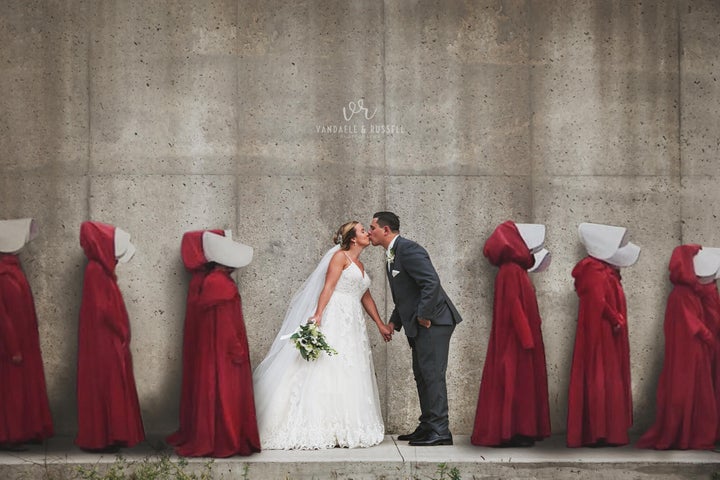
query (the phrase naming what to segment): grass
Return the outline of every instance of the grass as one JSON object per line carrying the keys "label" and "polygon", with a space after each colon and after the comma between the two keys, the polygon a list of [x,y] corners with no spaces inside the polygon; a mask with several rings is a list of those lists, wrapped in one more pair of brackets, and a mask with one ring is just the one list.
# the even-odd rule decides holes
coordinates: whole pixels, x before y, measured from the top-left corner
{"label": "grass", "polygon": [[206,462],[199,473],[189,472],[187,468],[189,464],[183,457],[174,462],[168,455],[160,455],[155,457],[148,457],[138,462],[129,462],[120,457],[104,471],[98,471],[97,467],[77,467],[78,480],[213,480],[213,464],[212,459]]}
{"label": "grass", "polygon": [[[79,466],[70,468],[66,465],[44,463],[41,477],[34,476],[30,477],[26,474],[18,476],[16,480],[23,480],[31,478],[40,478],[44,480],[215,480],[212,458],[203,464],[198,472],[198,465],[194,465],[192,469],[188,468],[190,463],[184,458],[173,460],[166,453],[147,457],[140,461],[129,461],[121,456],[116,457],[115,462],[108,464],[97,464],[90,466]],[[247,464],[242,477],[247,480]]]}

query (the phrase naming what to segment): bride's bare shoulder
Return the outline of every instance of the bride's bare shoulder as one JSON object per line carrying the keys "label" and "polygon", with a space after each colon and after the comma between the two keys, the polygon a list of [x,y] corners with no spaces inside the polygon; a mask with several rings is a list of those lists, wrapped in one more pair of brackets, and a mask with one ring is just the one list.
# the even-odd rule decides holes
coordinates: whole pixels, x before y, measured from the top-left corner
{"label": "bride's bare shoulder", "polygon": [[344,250],[338,250],[333,256],[331,260],[331,264],[338,267],[342,268],[343,270],[348,267],[349,267],[351,263],[346,254]]}

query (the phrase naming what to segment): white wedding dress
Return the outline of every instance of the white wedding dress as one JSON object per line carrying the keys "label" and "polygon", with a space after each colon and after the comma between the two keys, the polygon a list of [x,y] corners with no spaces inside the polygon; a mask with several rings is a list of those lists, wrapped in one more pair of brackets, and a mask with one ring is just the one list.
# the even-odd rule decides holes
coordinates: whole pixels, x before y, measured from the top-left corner
{"label": "white wedding dress", "polygon": [[290,339],[284,338],[313,314],[322,285],[329,260],[338,247],[328,252],[321,263],[292,301],[284,323],[268,355],[254,372],[254,388],[258,425],[262,449],[320,449],[336,447],[367,447],[380,443],[385,436],[371,352],[361,299],[371,282],[353,261],[342,273],[322,316],[321,329],[329,345],[337,351],[337,355],[329,356],[323,352],[316,361],[304,361]]}

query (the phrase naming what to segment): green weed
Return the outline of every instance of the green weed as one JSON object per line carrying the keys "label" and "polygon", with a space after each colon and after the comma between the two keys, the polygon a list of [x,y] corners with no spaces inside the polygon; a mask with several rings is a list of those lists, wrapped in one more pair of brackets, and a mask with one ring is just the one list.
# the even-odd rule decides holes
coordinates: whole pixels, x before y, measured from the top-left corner
{"label": "green weed", "polygon": [[77,466],[77,472],[79,480],[213,480],[213,464],[212,460],[205,463],[199,473],[188,472],[189,462],[183,458],[173,461],[166,454],[154,457],[148,457],[138,462],[130,462],[119,456],[114,463],[110,464],[107,468],[97,465],[91,467]]}
{"label": "green weed", "polygon": [[457,467],[449,468],[447,464],[443,463],[439,463],[436,472],[437,476],[438,474],[437,480],[461,480],[461,476],[459,471]]}

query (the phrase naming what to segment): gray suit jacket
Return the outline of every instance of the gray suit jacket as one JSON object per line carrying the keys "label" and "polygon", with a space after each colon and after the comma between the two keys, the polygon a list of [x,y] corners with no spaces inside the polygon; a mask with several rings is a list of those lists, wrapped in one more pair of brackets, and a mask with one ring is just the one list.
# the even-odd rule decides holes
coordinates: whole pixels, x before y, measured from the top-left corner
{"label": "gray suit jacket", "polygon": [[417,317],[431,320],[433,325],[453,325],[463,321],[457,310],[442,288],[439,278],[426,250],[415,242],[398,236],[394,245],[394,260],[386,271],[395,307],[392,313],[390,320],[398,331],[404,326],[407,337],[415,337],[418,330]]}

